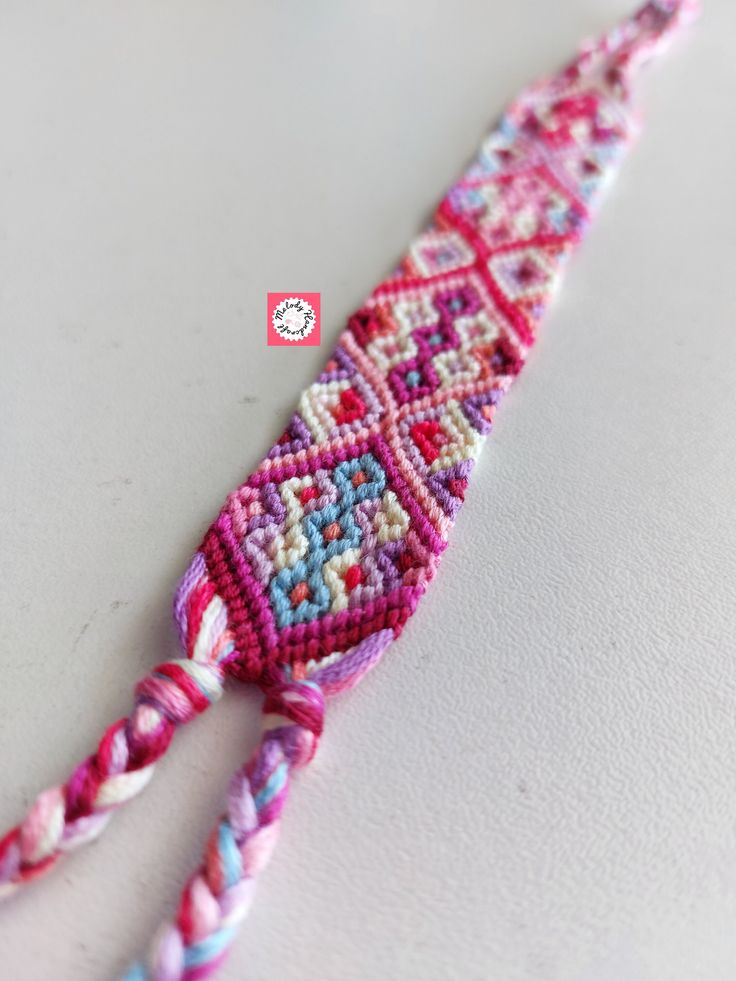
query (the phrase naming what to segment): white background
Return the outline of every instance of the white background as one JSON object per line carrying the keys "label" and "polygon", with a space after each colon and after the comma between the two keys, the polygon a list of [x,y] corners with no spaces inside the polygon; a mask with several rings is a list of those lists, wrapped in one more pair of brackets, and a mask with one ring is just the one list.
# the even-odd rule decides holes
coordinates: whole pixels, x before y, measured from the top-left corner
{"label": "white background", "polygon": [[[640,103],[649,122],[576,259],[525,372],[501,408],[434,587],[399,643],[361,688],[331,705],[319,756],[294,788],[277,852],[222,978],[231,981],[716,981],[736,975],[736,696],[732,608],[736,578],[736,330],[733,5],[713,0],[698,28],[642,80]],[[111,721],[127,713],[134,679],[176,652],[169,607],[174,585],[223,498],[254,466],[287,421],[300,389],[314,378],[346,317],[392,266],[518,87],[568,58],[582,37],[602,30],[631,8],[624,0],[393,2],[5,2],[0,10],[0,263],[2,399],[0,745],[3,825],[15,823],[38,791],[66,777]],[[101,839],[5,907],[0,915],[0,975],[12,981],[114,979],[171,909],[223,801],[227,780],[256,740],[259,710],[255,694],[237,690],[178,737],[148,790],[116,817]],[[266,348],[265,291],[322,291],[323,349]]]}

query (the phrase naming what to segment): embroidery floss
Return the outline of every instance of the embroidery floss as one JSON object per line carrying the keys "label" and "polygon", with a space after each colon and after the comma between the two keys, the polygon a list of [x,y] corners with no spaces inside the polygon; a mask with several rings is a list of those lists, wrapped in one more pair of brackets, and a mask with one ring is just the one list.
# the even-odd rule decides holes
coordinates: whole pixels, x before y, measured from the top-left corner
{"label": "embroidery floss", "polygon": [[146,961],[131,967],[127,981],[201,979],[215,971],[248,909],[255,878],[270,858],[292,775],[313,757],[322,731],[325,697],[355,686],[401,632],[436,570],[498,403],[522,367],[565,260],[582,236],[593,205],[635,130],[630,91],[635,69],[697,13],[694,0],[654,0],[596,43],[587,44],[563,71],[524,90],[483,144],[478,157],[438,206],[432,224],[414,242],[398,267],[350,319],[319,379],[305,390],[285,432],[254,472],[229,498],[197,551],[175,595],[174,612],[185,656],[157,666],[136,685],[133,712],[108,729],[95,752],[79,765],[65,784],[41,793],[22,822],[0,841],[0,893],[7,894],[52,867],[61,856],[98,836],[114,810],[145,787],[178,726],[194,718],[220,697],[227,676],[259,685],[264,694],[263,736],[251,759],[232,778],[226,812],[208,840],[202,864],[184,889],[174,919],[158,932]]}

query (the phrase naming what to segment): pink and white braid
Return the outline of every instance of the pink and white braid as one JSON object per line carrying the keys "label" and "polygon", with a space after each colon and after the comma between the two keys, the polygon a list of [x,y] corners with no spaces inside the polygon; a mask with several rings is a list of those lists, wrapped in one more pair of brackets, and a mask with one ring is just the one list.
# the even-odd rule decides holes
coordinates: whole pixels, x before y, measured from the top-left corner
{"label": "pink and white braid", "polygon": [[196,717],[221,697],[224,681],[224,667],[234,647],[225,608],[202,564],[193,562],[177,595],[176,617],[187,657],[161,663],[135,685],[135,706],[129,716],[108,727],[94,753],[78,765],[66,784],[45,790],[35,800],[23,821],[0,840],[0,899],[11,894],[24,884],[50,869],[65,852],[69,852],[98,837],[114,810],[138,794],[148,783],[156,763],[166,751],[176,728]]}
{"label": "pink and white braid", "polygon": [[346,654],[313,671],[301,681],[291,677],[288,670],[280,668],[264,686],[264,734],[249,761],[233,776],[229,789],[227,810],[208,838],[202,864],[182,892],[174,921],[159,928],[145,961],[132,966],[122,981],[195,981],[213,974],[227,955],[238,926],[249,912],[256,877],[267,865],[276,842],[281,815],[286,802],[292,771],[306,765],[314,757],[323,726],[325,696],[354,687],[379,659],[393,637],[393,631],[386,630],[372,636]]}

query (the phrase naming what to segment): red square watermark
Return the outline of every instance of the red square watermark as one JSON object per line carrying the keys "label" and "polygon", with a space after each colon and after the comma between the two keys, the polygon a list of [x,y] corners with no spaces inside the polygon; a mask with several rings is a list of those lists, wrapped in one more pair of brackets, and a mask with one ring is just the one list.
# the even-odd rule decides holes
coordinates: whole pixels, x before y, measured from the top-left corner
{"label": "red square watermark", "polygon": [[274,293],[268,292],[267,297],[267,342],[269,346],[320,346],[320,293]]}

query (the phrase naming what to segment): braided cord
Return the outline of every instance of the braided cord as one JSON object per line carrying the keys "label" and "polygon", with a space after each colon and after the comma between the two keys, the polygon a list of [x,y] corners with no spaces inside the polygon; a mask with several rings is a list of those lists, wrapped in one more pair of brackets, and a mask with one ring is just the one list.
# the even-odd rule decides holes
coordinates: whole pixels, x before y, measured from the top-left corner
{"label": "braided cord", "polygon": [[224,666],[233,648],[224,605],[206,574],[203,563],[195,558],[178,591],[176,613],[188,657],[161,663],[136,684],[133,711],[106,730],[95,752],[77,766],[67,783],[45,790],[35,800],[23,820],[0,840],[0,899],[53,867],[61,856],[93,840],[103,831],[113,811],[138,794],[150,780],[156,762],[165,754],[177,727],[193,719],[221,697],[224,681]]}
{"label": "braided cord", "polygon": [[252,900],[256,876],[266,867],[273,851],[293,772],[305,766],[315,754],[323,728],[325,696],[352,688],[377,662],[395,634],[386,629],[302,679],[291,677],[287,669],[274,676],[266,688],[262,739],[247,763],[233,775],[229,789],[227,809],[210,834],[200,868],[190,879],[182,893],[175,918],[157,931],[145,961],[134,964],[125,975],[123,981],[193,981],[212,975],[226,957],[239,925],[248,913]]}

